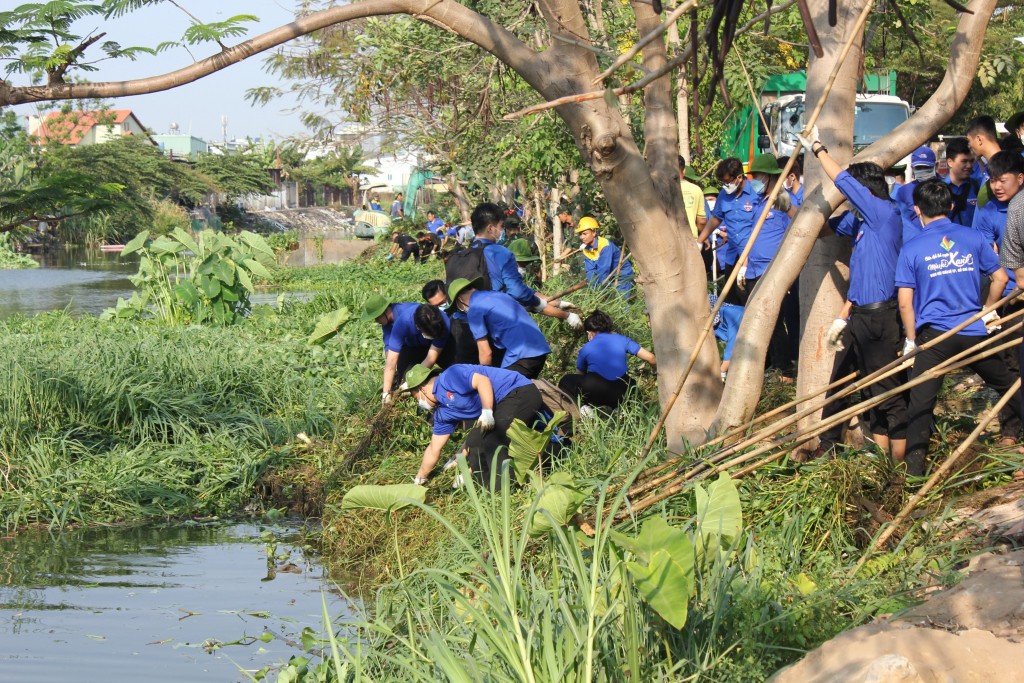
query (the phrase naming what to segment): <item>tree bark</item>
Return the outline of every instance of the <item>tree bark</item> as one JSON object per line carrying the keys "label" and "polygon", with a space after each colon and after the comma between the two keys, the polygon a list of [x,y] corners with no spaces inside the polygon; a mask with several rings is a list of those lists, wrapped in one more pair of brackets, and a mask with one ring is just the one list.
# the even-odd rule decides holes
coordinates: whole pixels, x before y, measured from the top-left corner
{"label": "tree bark", "polygon": [[[751,296],[741,327],[720,408],[713,429],[718,433],[747,422],[753,414],[762,389],[764,362],[771,333],[778,315],[781,298],[804,268],[821,232],[824,222],[844,199],[831,182],[807,188],[804,203],[781,245],[778,253]],[[968,6],[974,14],[963,14],[950,44],[950,58],[945,76],[935,93],[909,120],[856,156],[854,161],[874,161],[884,168],[890,166],[935,134],[963,103],[976,73],[986,27],[997,0],[976,0]],[[808,351],[816,354],[825,328],[802,320],[801,363]],[[818,13],[815,21],[820,29],[823,15]],[[819,364],[831,363],[823,352]],[[801,392],[811,390],[806,382],[800,385]],[[838,270],[830,275],[833,279],[842,277]],[[809,168],[816,166],[812,159],[804,165]],[[822,137],[828,140],[825,129],[821,128]]]}

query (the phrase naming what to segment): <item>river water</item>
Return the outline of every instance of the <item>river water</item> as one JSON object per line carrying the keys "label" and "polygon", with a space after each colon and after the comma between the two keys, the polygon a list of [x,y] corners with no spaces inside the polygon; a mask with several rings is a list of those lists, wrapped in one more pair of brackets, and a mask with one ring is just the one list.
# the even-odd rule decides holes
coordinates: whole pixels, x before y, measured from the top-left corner
{"label": "river water", "polygon": [[[138,259],[133,257],[121,258],[119,254],[81,248],[70,248],[33,256],[40,264],[40,268],[20,270],[0,270],[0,320],[16,314],[32,315],[41,312],[64,309],[73,315],[90,314],[97,315],[116,304],[118,298],[130,298],[134,289],[128,278],[138,270]],[[279,296],[278,292],[258,292],[250,298],[253,304],[274,304]],[[309,300],[311,294],[288,292],[284,297],[296,300]]]}
{"label": "river water", "polygon": [[[302,653],[298,644],[304,626],[323,633],[322,595],[332,619],[350,612],[316,561],[304,550],[298,525],[261,527],[248,524],[179,524],[165,527],[107,527],[49,533],[24,533],[0,540],[0,681],[138,683],[144,681],[230,682],[250,680],[240,669],[253,672],[265,666],[277,666]],[[213,642],[227,643],[244,638],[250,643],[212,648]],[[268,642],[252,640],[266,633]]]}

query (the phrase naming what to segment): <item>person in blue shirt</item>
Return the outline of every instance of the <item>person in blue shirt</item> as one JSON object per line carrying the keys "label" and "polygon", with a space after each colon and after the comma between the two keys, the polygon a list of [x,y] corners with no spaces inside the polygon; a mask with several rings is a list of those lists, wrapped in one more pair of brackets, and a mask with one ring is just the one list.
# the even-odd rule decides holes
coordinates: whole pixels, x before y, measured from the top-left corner
{"label": "person in blue shirt", "polygon": [[450,284],[448,293],[451,300],[449,310],[457,309],[467,315],[470,332],[477,344],[480,364],[497,366],[518,372],[531,379],[538,377],[551,350],[542,332],[527,312],[506,293],[477,289],[482,283],[479,278],[471,281],[459,277]]}
{"label": "person in blue shirt", "polygon": [[445,366],[450,365],[454,359],[454,344],[450,342],[448,317],[435,306],[413,303],[393,303],[381,295],[377,294],[368,298],[363,307],[362,322],[372,320],[381,326],[385,353],[385,363],[382,385],[382,401],[387,404],[405,372],[414,364],[421,363],[429,367],[438,364]]}
{"label": "person in blue shirt", "polygon": [[[900,312],[906,333],[903,355],[914,354],[912,375],[915,379],[947,359],[978,344],[987,334],[986,326],[998,325],[998,315],[993,311],[950,337],[917,353],[918,348],[969,319],[982,310],[978,285],[982,275],[991,277],[985,306],[990,306],[1000,299],[1007,279],[995,253],[980,232],[950,222],[948,218],[952,197],[945,183],[937,179],[919,184],[914,193],[915,209],[924,227],[922,234],[905,244],[900,254],[896,275]],[[909,475],[923,476],[933,418],[933,409],[944,378],[940,376],[917,385],[910,390],[906,461]],[[1000,354],[975,361],[968,366],[1002,397],[1015,379],[1007,368],[1005,358]],[[1002,437],[1000,445],[1015,444],[1021,428],[1019,391],[1015,393],[999,415]]]}
{"label": "person in blue shirt", "polygon": [[[775,157],[770,154],[759,154],[752,160],[750,167],[750,185],[760,196],[754,211],[757,221],[764,212],[765,219],[756,237],[751,236],[750,251],[746,259],[738,265],[736,284],[741,291],[739,301],[746,306],[748,297],[774,257],[790,224],[791,216],[796,210],[788,192],[781,191],[770,208],[766,207],[767,198],[781,178],[781,171]],[[769,348],[768,365],[788,373],[795,363],[798,351],[799,319],[798,288],[795,284],[784,296]]]}
{"label": "person in blue shirt", "polygon": [[381,211],[383,210],[378,197],[374,196],[376,197],[371,198],[370,203],[370,210]]}
{"label": "person in blue shirt", "polygon": [[474,210],[470,218],[475,239],[469,249],[484,249],[484,257],[492,290],[506,293],[528,310],[565,321],[571,328],[577,330],[582,328],[582,320],[579,315],[568,310],[570,304],[556,300],[550,302],[525,284],[518,270],[514,255],[505,247],[497,243],[503,233],[505,214],[498,205],[491,203],[481,203]]}
{"label": "person in blue shirt", "polygon": [[392,203],[390,210],[390,215],[393,221],[399,221],[405,218],[403,203],[403,193],[398,193]]}
{"label": "person in blue shirt", "polygon": [[[614,409],[619,405],[634,382],[628,374],[627,355],[633,355],[656,367],[656,356],[634,340],[614,332],[614,324],[610,316],[600,310],[596,310],[583,321],[588,341],[579,351],[576,366],[580,373],[565,375],[557,386],[583,405]],[[580,410],[585,414],[590,411]]]}
{"label": "person in blue shirt", "polygon": [[[882,168],[873,163],[852,163],[846,171],[833,159],[818,139],[816,128],[808,139],[801,136],[802,145],[821,163],[822,168],[853,208],[847,215],[829,223],[838,235],[850,237],[853,243],[846,305],[824,335],[826,344],[836,352],[830,384],[846,376],[854,366],[864,377],[899,357],[901,332],[897,309],[895,279],[896,264],[902,243],[903,226],[899,211],[889,196],[889,191]],[[904,460],[907,419],[905,394],[895,395],[867,412],[873,441],[897,461]],[[897,373],[862,390],[868,399],[898,387],[904,382],[901,374]],[[821,435],[819,448],[824,453],[842,440],[842,426],[838,425]],[[835,415],[844,408],[843,401],[835,401],[824,408],[822,419]]]}
{"label": "person in blue shirt", "polygon": [[[972,228],[979,231],[998,254],[1002,246],[1003,238],[1007,222],[1007,215],[1009,203],[1020,190],[1024,181],[1024,158],[1014,152],[1003,151],[995,154],[988,164],[991,199],[975,212]],[[1006,295],[1016,287],[1016,279],[1012,271],[1008,271],[1009,281],[1003,294]],[[1020,306],[1013,302],[1012,307]]]}
{"label": "person in blue shirt", "polygon": [[[418,472],[413,478],[414,484],[425,485],[441,456],[442,450],[458,426],[465,421],[476,421],[465,441],[467,463],[475,479],[485,485],[493,483],[495,490],[501,487],[501,463],[508,459],[509,438],[506,433],[515,418],[532,427],[543,402],[540,392],[532,382],[518,373],[504,369],[475,365],[455,365],[435,375],[436,369],[415,364],[406,375],[402,390],[416,399],[419,407],[433,413],[432,437],[423,454]],[[462,482],[457,477],[456,487]]]}
{"label": "person in blue shirt", "polygon": [[433,211],[427,211],[427,218],[426,227],[432,234],[438,234],[439,229],[443,231],[446,227],[444,220],[438,218]]}
{"label": "person in blue shirt", "polygon": [[911,169],[914,180],[895,189],[893,196],[900,212],[903,228],[903,242],[906,242],[921,232],[921,224],[914,211],[913,204],[913,191],[918,183],[936,177],[936,158],[934,152],[927,146],[923,146],[916,149],[911,156]]}
{"label": "person in blue shirt", "polygon": [[[802,205],[804,196],[803,173],[803,154],[799,154],[794,162],[790,171],[783,182],[784,188],[789,195],[791,202],[794,207],[798,208]],[[777,162],[780,169],[784,169],[791,157],[783,156],[778,158]]]}
{"label": "person in blue shirt", "polygon": [[[709,238],[717,229],[727,239],[724,247],[719,248],[717,257],[727,277],[731,275],[731,271],[746,245],[758,216],[755,209],[761,197],[753,188],[744,173],[742,163],[734,156],[721,161],[716,168],[715,176],[722,186],[710,218],[698,237],[698,242],[707,247]],[[734,287],[728,292],[727,299],[730,303],[743,304],[742,294]]]}
{"label": "person in blue shirt", "polygon": [[581,252],[584,257],[585,271],[589,287],[593,289],[600,289],[611,286],[628,298],[633,290],[634,271],[628,259],[623,260],[622,253],[618,246],[606,238],[598,236],[599,225],[595,218],[587,216],[581,218],[576,228],[576,232],[582,243]]}
{"label": "person in blue shirt", "polygon": [[971,227],[977,206],[977,195],[980,183],[972,177],[972,170],[976,159],[965,138],[955,138],[948,141],[946,147],[946,154],[948,174],[944,180],[949,186],[954,203],[953,208],[949,215],[951,221],[960,225]]}

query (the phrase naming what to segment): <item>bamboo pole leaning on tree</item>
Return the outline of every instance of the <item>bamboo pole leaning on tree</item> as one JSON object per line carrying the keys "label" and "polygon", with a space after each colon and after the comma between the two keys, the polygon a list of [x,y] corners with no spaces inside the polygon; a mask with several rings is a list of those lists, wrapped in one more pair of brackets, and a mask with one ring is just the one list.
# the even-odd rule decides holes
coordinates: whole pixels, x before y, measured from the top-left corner
{"label": "bamboo pole leaning on tree", "polygon": [[[967,349],[906,383],[848,408],[817,424],[807,431],[784,435],[766,444],[723,463],[720,461],[729,455],[735,455],[735,451],[728,449],[712,461],[678,475],[675,483],[662,492],[645,498],[630,507],[630,513],[620,513],[621,519],[647,508],[681,491],[687,482],[697,477],[711,464],[721,463],[706,472],[705,476],[710,476],[749,462],[774,449],[789,443],[802,443],[861,412],[922,383],[968,366],[973,363],[1019,345],[1019,340],[1014,339],[976,353],[977,346]],[[779,459],[784,452],[766,458],[764,464]],[[1021,327],[1019,323],[1003,332],[1009,333]],[[746,468],[746,473],[757,468]]]}
{"label": "bamboo pole leaning on tree", "polygon": [[[686,365],[656,424],[640,454],[642,461],[650,451],[667,418],[683,388],[711,328],[715,316],[719,311],[738,274],[738,269],[733,269],[723,288],[719,298],[703,326]],[[804,134],[812,130],[830,94],[841,67],[847,57],[855,39],[863,27],[874,4],[874,0],[868,0],[856,24],[851,31],[835,64],[818,103],[805,125]],[[742,254],[738,257],[737,262],[745,261],[783,185],[777,182],[765,202],[765,207],[754,226]],[[780,174],[782,178],[788,176],[798,155],[793,154]]]}
{"label": "bamboo pole leaning on tree", "polygon": [[954,451],[947,456],[939,468],[935,470],[922,487],[910,499],[903,508],[871,544],[850,573],[851,577],[857,573],[875,551],[882,547],[908,517],[915,508],[938,483],[942,481],[957,461],[977,439],[984,430],[1019,390],[1022,384],[1019,377],[996,404],[983,414],[974,430]]}

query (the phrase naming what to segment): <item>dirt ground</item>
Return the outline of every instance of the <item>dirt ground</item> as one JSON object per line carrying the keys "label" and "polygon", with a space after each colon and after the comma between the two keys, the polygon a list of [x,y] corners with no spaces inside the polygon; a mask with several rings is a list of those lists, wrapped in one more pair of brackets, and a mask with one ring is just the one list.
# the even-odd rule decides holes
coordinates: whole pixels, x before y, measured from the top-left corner
{"label": "dirt ground", "polygon": [[804,659],[772,676],[771,683],[1018,683],[1024,681],[1024,549],[1004,554],[985,554],[974,559],[966,571],[967,578],[951,589],[933,593],[925,603],[891,620],[865,625],[846,632],[806,655]]}

